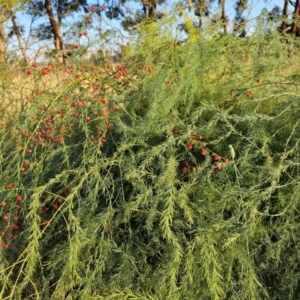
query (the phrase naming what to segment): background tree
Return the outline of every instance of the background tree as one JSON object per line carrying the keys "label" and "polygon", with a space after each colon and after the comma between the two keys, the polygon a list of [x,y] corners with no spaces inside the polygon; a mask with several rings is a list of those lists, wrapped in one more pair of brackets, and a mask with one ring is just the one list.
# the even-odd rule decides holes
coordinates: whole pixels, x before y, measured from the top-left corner
{"label": "background tree", "polygon": [[221,5],[221,18],[223,25],[225,35],[226,34],[228,33],[227,26],[228,20],[226,14],[226,8],[225,6],[226,0],[219,0],[219,4]]}
{"label": "background tree", "polygon": [[[194,0],[192,1],[194,13],[199,19],[199,21],[196,26],[201,29],[203,28],[205,19],[210,20],[214,22],[219,22],[217,21],[221,20],[221,26],[223,29],[224,34],[228,34],[228,31],[227,26],[229,21],[226,14],[226,0],[217,0],[219,1],[211,0]],[[188,11],[191,11],[190,3],[189,1],[185,1],[183,5],[188,8]],[[213,15],[212,11],[212,6],[221,12],[217,15]]]}
{"label": "background tree", "polygon": [[[281,24],[278,27],[281,31],[291,35],[295,37],[299,37],[300,36],[299,29],[299,23],[300,5],[300,1],[298,0],[294,1],[284,0],[283,2],[283,6],[282,10],[278,5],[275,5],[269,13],[269,19],[271,20],[275,20],[280,21]],[[290,14],[291,18],[289,19],[293,21],[290,23],[288,22],[289,16]],[[289,8],[291,8],[290,12]]]}
{"label": "background tree", "polygon": [[69,53],[69,49],[65,49],[64,41],[64,35],[67,33],[62,30],[65,27],[63,22],[66,17],[85,8],[87,10],[87,0],[72,1],[58,0],[59,1],[47,0],[38,0],[32,1],[27,5],[27,11],[35,17],[47,15],[48,22],[39,24],[35,29],[33,33],[38,32],[40,40],[44,40],[52,38],[54,42],[54,46],[56,51],[57,57],[60,61],[66,63],[66,55],[64,55],[64,49]]}
{"label": "background tree", "polygon": [[195,7],[195,15],[199,17],[199,28],[202,28],[203,26],[203,17],[205,16],[209,16],[209,8],[212,1],[202,0],[195,0],[197,1],[193,1],[193,3]]}
{"label": "background tree", "polygon": [[298,0],[297,0],[293,3],[294,9],[293,18],[293,22],[291,28],[291,34],[294,36],[299,36],[299,23],[300,5],[300,1]]}
{"label": "background tree", "polygon": [[133,9],[129,7],[130,1],[124,1],[117,2],[113,1],[108,1],[106,4],[106,11],[105,13],[107,18],[112,19],[116,19],[121,21],[121,24],[124,30],[128,31],[132,31],[134,26],[140,23],[145,19],[150,18],[162,18],[162,13],[157,10],[157,6],[167,2],[164,0],[140,0],[140,7]]}
{"label": "background tree", "polygon": [[18,42],[19,48],[25,61],[27,66],[31,65],[31,61],[26,52],[26,49],[23,43],[22,38],[22,32],[24,29],[23,25],[21,28],[18,24],[17,19],[15,12],[12,11],[12,15],[11,18],[13,26],[12,25],[11,36],[13,33],[16,37]]}
{"label": "background tree", "polygon": [[[7,39],[15,35],[17,39],[19,47],[26,62],[29,64],[30,62],[25,50],[21,37],[21,33],[22,27],[18,26],[16,15],[16,11],[20,10],[20,9],[24,8],[24,4],[28,1],[26,0],[1,0],[0,3],[0,62],[4,62],[6,59],[6,47]],[[5,25],[10,18],[12,22],[12,27],[8,33],[5,32]]]}
{"label": "background tree", "polygon": [[10,17],[11,17],[11,13],[10,6],[6,5],[8,4],[0,3],[0,62],[5,62],[6,60],[6,49],[7,35],[5,31],[5,24]]}
{"label": "background tree", "polygon": [[[99,3],[95,5],[87,0],[73,1],[60,0],[56,1],[52,0],[34,0],[27,3],[22,9],[28,13],[33,17],[34,26],[32,28],[31,35],[38,38],[39,41],[53,40],[54,50],[51,54],[58,58],[60,62],[66,63],[67,57],[73,54],[72,44],[76,39],[78,32],[84,33],[88,28],[92,28],[102,36],[106,34],[102,26],[104,17],[119,21],[123,29],[131,32],[135,25],[146,19],[159,19],[162,15],[158,8],[159,5],[166,2],[163,0],[155,0],[151,1],[141,0],[139,7],[132,8],[130,0],[118,1],[108,0],[104,5]],[[238,37],[245,37],[247,34],[247,29],[246,18],[244,14],[248,4],[248,0],[239,0],[232,3],[225,0],[194,0],[191,2],[184,0],[175,2],[182,7],[189,14],[193,14],[199,18],[195,26],[202,29],[211,21],[220,23],[220,29],[226,34],[230,33]],[[22,43],[23,23],[17,20],[18,16],[13,9],[8,9],[8,5],[1,4],[0,41],[0,61],[4,59],[6,39],[13,36],[17,39],[19,48],[27,64],[31,64],[26,51],[26,44]],[[298,23],[299,11],[299,1],[293,1],[284,0],[282,3],[282,9],[276,6],[269,12],[269,18],[276,18],[280,29],[285,32],[294,36],[299,36],[299,27]],[[228,5],[234,5],[236,13],[234,18],[229,20],[226,14],[226,9],[229,9]],[[4,25],[10,17],[12,24],[9,32],[5,32]],[[25,2],[13,0],[4,3],[20,4]],[[293,21],[288,23],[288,13],[291,13]],[[98,21],[94,23],[93,16],[96,16],[100,22],[100,26]],[[227,26],[230,21],[233,26]],[[215,15],[214,11],[219,11]],[[186,31],[186,27],[182,26]]]}
{"label": "background tree", "polygon": [[284,4],[282,13],[283,21],[282,19],[281,29],[282,31],[286,31],[287,26],[288,24],[287,25],[288,10],[289,4],[289,0],[284,0]]}
{"label": "background tree", "polygon": [[246,10],[247,6],[247,0],[237,0],[235,6],[235,12],[236,12],[234,20],[234,25],[233,32],[236,36],[241,37],[245,37],[246,35],[246,30],[245,19],[243,16],[243,12]]}

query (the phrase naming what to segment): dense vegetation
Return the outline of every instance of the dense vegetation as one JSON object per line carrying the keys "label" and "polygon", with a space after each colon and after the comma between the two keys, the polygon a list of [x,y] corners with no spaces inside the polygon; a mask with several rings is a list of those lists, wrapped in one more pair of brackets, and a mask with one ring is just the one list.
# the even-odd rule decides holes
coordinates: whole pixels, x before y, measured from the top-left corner
{"label": "dense vegetation", "polygon": [[[258,25],[251,37],[243,39],[221,34],[213,26],[206,29],[209,35],[190,26],[186,40],[179,45],[174,37],[171,16],[155,22],[144,22],[138,28],[137,39],[118,65],[103,60],[96,65],[74,60],[71,66],[59,66],[51,62],[43,67],[36,65],[28,69],[16,80],[16,70],[2,69],[3,124],[1,128],[1,200],[0,299],[6,299],[279,299],[298,299],[300,294],[299,241],[299,108],[298,41],[281,35],[271,25],[266,36],[266,27]],[[21,106],[14,109],[5,102],[13,97]]]}

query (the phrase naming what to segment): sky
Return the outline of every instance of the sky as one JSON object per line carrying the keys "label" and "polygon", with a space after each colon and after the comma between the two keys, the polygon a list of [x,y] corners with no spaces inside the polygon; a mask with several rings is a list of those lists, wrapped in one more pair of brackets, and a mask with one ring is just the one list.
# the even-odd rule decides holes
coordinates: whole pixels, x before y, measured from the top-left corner
{"label": "sky", "polygon": [[[269,12],[275,5],[277,5],[282,8],[283,6],[284,1],[282,0],[248,0],[248,8],[245,14],[252,18],[256,17],[261,13],[262,9],[266,8]],[[230,19],[234,17],[234,6],[236,1],[232,0],[227,0],[226,2],[227,8],[227,12],[228,16]]]}

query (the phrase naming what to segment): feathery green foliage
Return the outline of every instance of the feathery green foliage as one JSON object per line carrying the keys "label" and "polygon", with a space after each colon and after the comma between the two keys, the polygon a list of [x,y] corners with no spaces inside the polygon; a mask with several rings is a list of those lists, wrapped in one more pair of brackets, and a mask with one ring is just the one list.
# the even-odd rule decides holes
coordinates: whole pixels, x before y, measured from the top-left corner
{"label": "feathery green foliage", "polygon": [[[300,237],[299,224],[299,107],[300,96],[296,62],[298,57],[285,49],[299,46],[292,39],[289,47],[275,31],[267,42],[259,27],[251,37],[243,39],[217,35],[207,38],[203,31],[195,32],[183,43],[177,44],[168,22],[173,19],[165,17],[156,23],[148,22],[140,25],[133,57],[124,59],[121,67],[115,69],[107,64],[75,68],[53,88],[46,89],[40,70],[34,70],[34,91],[41,89],[41,94],[32,94],[20,114],[15,114],[6,127],[1,129],[1,197],[2,205],[0,265],[0,299],[7,299],[224,299],[297,299],[299,295],[299,252],[297,244]],[[3,93],[3,99],[12,92],[8,85]],[[229,144],[234,148],[235,156],[232,161]],[[24,99],[26,94],[20,85],[19,93]]]}

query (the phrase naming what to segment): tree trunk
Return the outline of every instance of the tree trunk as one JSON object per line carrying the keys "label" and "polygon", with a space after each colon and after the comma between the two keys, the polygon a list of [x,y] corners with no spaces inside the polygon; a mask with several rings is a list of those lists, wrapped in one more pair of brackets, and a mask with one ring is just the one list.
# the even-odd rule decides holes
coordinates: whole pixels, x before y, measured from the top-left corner
{"label": "tree trunk", "polygon": [[146,18],[153,18],[155,16],[155,12],[157,3],[157,0],[142,0],[144,15],[145,13]]}
{"label": "tree trunk", "polygon": [[287,15],[288,17],[288,12],[289,0],[285,0],[284,5],[284,6],[283,10],[282,15],[284,19],[281,25],[281,30],[284,31],[285,31],[288,25],[286,21]]}
{"label": "tree trunk", "polygon": [[65,64],[66,64],[66,60],[63,55],[63,38],[62,40],[60,25],[56,19],[55,19],[51,2],[51,0],[45,0],[45,6],[50,23],[52,30],[54,38],[54,42],[55,48],[57,52],[57,56],[59,60]]}
{"label": "tree trunk", "polygon": [[222,0],[221,3],[221,7],[222,5],[221,10],[222,8],[221,18],[224,30],[224,34],[227,35],[228,31],[227,30],[227,21],[225,9],[225,1],[227,0]]}
{"label": "tree trunk", "polygon": [[293,18],[294,22],[293,22],[291,31],[293,36],[296,36],[299,31],[299,29],[297,25],[298,24],[300,8],[300,0],[296,0],[294,14],[293,13]]}
{"label": "tree trunk", "polygon": [[202,20],[203,16],[203,12],[205,9],[205,0],[199,0],[198,7],[196,7],[196,14],[199,18],[199,28],[201,29],[203,26],[203,22]]}
{"label": "tree trunk", "polygon": [[13,27],[13,31],[18,41],[19,47],[26,62],[28,66],[31,64],[30,60],[26,53],[25,48],[22,41],[20,31],[18,26],[17,25],[16,18],[15,14],[13,14],[12,19]]}
{"label": "tree trunk", "polygon": [[61,24],[63,15],[63,4],[64,0],[57,0],[57,20],[59,24]]}
{"label": "tree trunk", "polygon": [[4,25],[7,19],[5,13],[2,12],[0,8],[0,62],[5,62],[6,60],[6,36],[4,28]]}

